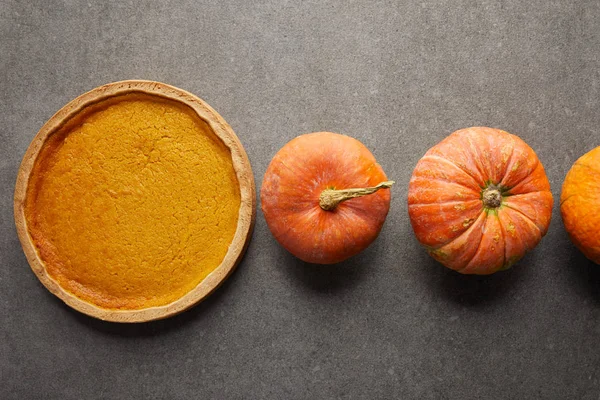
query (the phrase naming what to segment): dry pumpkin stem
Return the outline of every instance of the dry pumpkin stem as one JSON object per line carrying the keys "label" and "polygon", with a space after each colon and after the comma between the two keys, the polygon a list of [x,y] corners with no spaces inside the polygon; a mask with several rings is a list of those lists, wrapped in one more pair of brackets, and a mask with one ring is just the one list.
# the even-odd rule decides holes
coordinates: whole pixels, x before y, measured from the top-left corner
{"label": "dry pumpkin stem", "polygon": [[483,191],[482,196],[482,200],[485,207],[489,209],[493,209],[499,207],[502,201],[502,196],[501,192],[497,189],[493,187],[488,187]]}
{"label": "dry pumpkin stem", "polygon": [[501,186],[490,183],[481,193],[481,199],[485,208],[492,210],[498,208],[502,203],[504,196],[510,195],[507,189],[503,189]]}
{"label": "dry pumpkin stem", "polygon": [[342,202],[354,198],[360,197],[374,193],[381,189],[390,189],[395,182],[393,181],[385,181],[373,187],[341,189],[340,190],[332,189],[326,189],[321,193],[319,203],[320,206],[323,210],[330,211],[334,209]]}

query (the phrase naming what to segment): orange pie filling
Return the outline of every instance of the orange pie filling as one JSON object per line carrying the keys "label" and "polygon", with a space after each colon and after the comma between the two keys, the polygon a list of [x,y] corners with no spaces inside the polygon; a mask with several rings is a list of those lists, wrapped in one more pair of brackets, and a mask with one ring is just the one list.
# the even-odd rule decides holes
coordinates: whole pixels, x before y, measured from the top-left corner
{"label": "orange pie filling", "polygon": [[89,106],[48,138],[37,159],[28,184],[25,213],[29,233],[49,275],[65,290],[83,300],[103,308],[132,310],[169,304],[185,295],[195,287],[223,261],[236,231],[240,206],[240,193],[230,151],[205,122],[187,106],[149,94],[127,94]]}

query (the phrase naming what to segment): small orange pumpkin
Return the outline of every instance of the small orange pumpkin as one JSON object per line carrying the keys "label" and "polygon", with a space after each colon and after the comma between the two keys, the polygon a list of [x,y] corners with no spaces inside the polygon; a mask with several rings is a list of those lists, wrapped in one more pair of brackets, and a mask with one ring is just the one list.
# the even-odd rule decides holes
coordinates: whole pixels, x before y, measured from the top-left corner
{"label": "small orange pumpkin", "polygon": [[327,132],[319,132],[300,136],[287,143],[274,157],[266,171],[261,191],[262,209],[269,228],[278,242],[291,253],[302,260],[310,263],[329,264],[340,262],[364,250],[378,236],[388,212],[390,204],[390,193],[388,189],[394,183],[387,180],[385,173],[369,150],[357,140],[344,135]]}
{"label": "small orange pumpkin", "polygon": [[528,251],[535,247],[546,233],[550,222],[553,202],[550,186],[543,167],[535,153],[523,140],[502,130],[482,127],[458,130],[429,150],[416,166],[410,181],[408,197],[408,208],[411,223],[417,238],[434,258],[449,268],[465,274],[490,274],[510,267]]}
{"label": "small orange pumpkin", "polygon": [[584,254],[587,258],[600,265],[600,147],[596,147],[577,160],[569,171],[563,184],[561,196],[561,212],[565,227],[572,241]]}

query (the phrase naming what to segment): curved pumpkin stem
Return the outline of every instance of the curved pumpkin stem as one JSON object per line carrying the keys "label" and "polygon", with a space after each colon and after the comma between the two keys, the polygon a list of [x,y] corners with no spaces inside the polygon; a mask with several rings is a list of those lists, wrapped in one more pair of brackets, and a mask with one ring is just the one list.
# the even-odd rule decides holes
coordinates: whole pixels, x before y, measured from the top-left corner
{"label": "curved pumpkin stem", "polygon": [[322,209],[328,211],[335,209],[341,202],[354,198],[360,197],[374,193],[381,189],[389,189],[396,182],[392,181],[385,181],[373,187],[361,188],[354,188],[337,190],[335,189],[326,189],[320,194],[319,204]]}

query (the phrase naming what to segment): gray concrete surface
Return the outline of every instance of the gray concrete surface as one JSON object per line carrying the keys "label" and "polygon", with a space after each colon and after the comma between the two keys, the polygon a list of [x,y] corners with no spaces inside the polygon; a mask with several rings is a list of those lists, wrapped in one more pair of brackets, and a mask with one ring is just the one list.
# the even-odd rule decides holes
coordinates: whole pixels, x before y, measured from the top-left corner
{"label": "gray concrete surface", "polygon": [[[547,170],[556,198],[569,166],[586,151],[600,144],[600,2],[595,0],[415,1],[159,1],[155,2],[37,1],[3,0],[0,9],[0,399],[584,399],[600,398],[600,269],[585,260],[566,238],[556,201],[550,232],[535,250],[510,271],[485,278],[465,277],[446,270],[429,258],[414,239],[407,217],[406,194],[411,170],[425,151],[455,129],[476,125],[500,127],[524,138],[538,153]],[[34,134],[57,109],[81,93],[101,84],[129,78],[155,79],[189,90],[206,100],[228,120],[247,149],[259,187],[271,156],[288,140],[307,131],[330,130],[354,136],[370,147],[390,177],[396,180],[391,211],[380,237],[365,253],[334,267],[307,266],[286,253],[271,237],[260,211],[249,252],[234,275],[208,301],[175,318],[143,325],[125,326],[96,321],[70,310],[43,288],[29,269],[13,227],[12,196],[18,164]]]}

